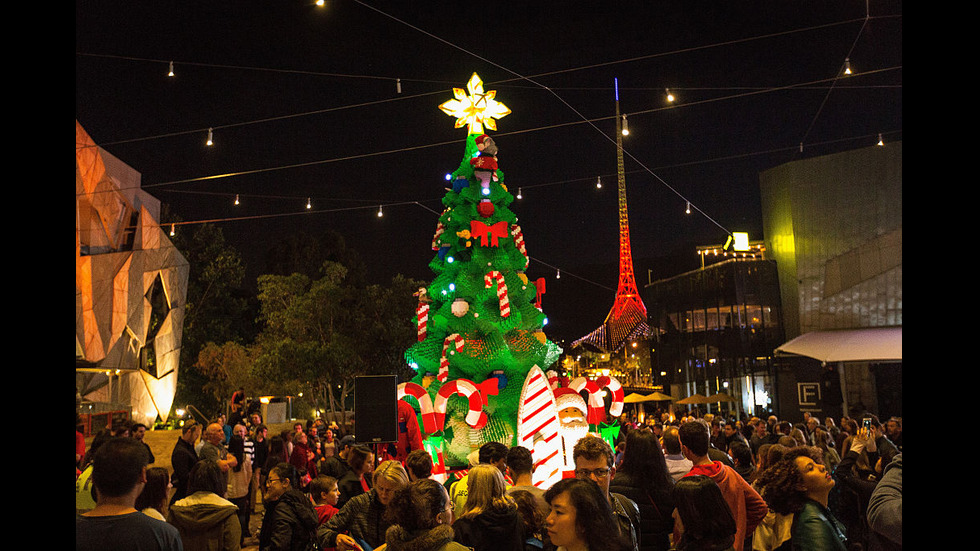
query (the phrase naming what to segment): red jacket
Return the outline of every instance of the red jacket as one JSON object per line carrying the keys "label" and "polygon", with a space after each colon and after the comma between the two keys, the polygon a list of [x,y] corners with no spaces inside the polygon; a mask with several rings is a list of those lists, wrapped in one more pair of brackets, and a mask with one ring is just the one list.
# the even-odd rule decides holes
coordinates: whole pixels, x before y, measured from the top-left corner
{"label": "red jacket", "polygon": [[[735,520],[737,529],[734,545],[735,551],[742,551],[746,536],[752,533],[768,512],[768,505],[760,495],[733,469],[718,461],[702,465],[696,465],[684,476],[699,475],[705,475],[711,477],[718,485],[729,506]],[[675,542],[678,535],[675,529]]]}

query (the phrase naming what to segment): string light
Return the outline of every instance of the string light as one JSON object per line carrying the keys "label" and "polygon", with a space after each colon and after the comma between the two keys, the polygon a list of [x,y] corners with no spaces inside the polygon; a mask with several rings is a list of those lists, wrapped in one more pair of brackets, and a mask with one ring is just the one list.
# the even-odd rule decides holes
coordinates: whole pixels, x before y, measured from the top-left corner
{"label": "string light", "polygon": [[396,81],[396,90],[398,94],[401,94],[402,92],[401,83],[400,78],[397,78]]}
{"label": "string light", "polygon": [[234,201],[235,206],[240,204],[239,198],[239,194],[236,194]]}
{"label": "string light", "polygon": [[308,200],[306,206],[307,209],[311,209],[312,207],[311,202],[311,198],[308,198]]}
{"label": "string light", "polygon": [[560,279],[561,276],[560,269],[557,269],[556,275],[556,279]]}
{"label": "string light", "polygon": [[850,65],[849,58],[845,58],[845,63],[844,74],[847,75],[851,75],[852,71]]}
{"label": "string light", "polygon": [[168,75],[169,77],[173,77],[175,76],[174,71],[173,61],[172,60],[169,64],[169,71]]}
{"label": "string light", "polygon": [[622,129],[621,131],[623,136],[625,136],[629,135],[629,131],[628,126],[627,117],[624,113],[622,116]]}
{"label": "string light", "polygon": [[686,214],[690,214],[691,212],[691,206],[690,201],[687,201],[686,206]]}
{"label": "string light", "polygon": [[666,100],[669,102],[674,102],[675,98],[673,94],[670,91],[668,87],[667,89],[665,89],[666,96]]}
{"label": "string light", "polygon": [[325,4],[325,0],[316,0],[316,5],[320,7],[323,7]]}
{"label": "string light", "polygon": [[521,189],[519,186],[518,191],[516,197],[518,199],[522,199],[522,196]]}
{"label": "string light", "polygon": [[598,189],[602,189],[601,176],[598,176],[597,179],[596,186]]}
{"label": "string light", "polygon": [[376,216],[381,217],[383,216],[383,212],[382,207],[383,206],[379,205],[379,209]]}
{"label": "string light", "polygon": [[213,145],[213,135],[212,128],[208,128],[208,134],[207,138],[206,145],[211,146]]}
{"label": "string light", "polygon": [[174,236],[175,234],[175,224],[172,223],[171,225],[170,236]]}
{"label": "string light", "polygon": [[883,138],[881,133],[878,133],[878,140],[877,145],[880,146],[884,146]]}

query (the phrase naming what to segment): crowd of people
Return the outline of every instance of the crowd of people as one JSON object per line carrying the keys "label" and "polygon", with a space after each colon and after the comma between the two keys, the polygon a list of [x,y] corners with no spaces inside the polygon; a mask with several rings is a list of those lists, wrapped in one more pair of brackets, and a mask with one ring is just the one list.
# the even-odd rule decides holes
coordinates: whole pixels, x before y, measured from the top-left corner
{"label": "crowd of people", "polygon": [[[442,482],[434,478],[432,458],[423,448],[396,455],[385,445],[367,445],[322,419],[295,425],[272,436],[259,415],[240,408],[226,420],[221,416],[206,425],[188,422],[182,428],[171,453],[171,471],[156,466],[142,426],[115,427],[97,435],[87,451],[76,444],[76,549],[121,549],[238,550],[247,544],[265,550],[506,551],[703,551],[889,551],[902,546],[902,419],[894,417],[883,423],[871,413],[835,422],[806,415],[798,424],[771,417],[736,420],[708,414],[649,419],[645,425],[624,420],[616,442],[589,433],[572,448],[574,471],[547,489],[534,486],[532,452],[527,448],[488,441],[470,456],[470,465]],[[249,518],[261,512],[260,530],[250,534]]]}

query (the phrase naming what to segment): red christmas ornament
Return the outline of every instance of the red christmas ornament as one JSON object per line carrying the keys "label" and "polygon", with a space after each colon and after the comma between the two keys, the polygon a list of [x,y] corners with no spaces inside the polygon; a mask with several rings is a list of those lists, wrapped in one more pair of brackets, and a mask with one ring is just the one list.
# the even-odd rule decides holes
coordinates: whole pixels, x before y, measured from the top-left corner
{"label": "red christmas ornament", "polygon": [[491,217],[494,213],[495,209],[493,204],[488,199],[484,199],[477,205],[477,210],[480,215],[485,218]]}

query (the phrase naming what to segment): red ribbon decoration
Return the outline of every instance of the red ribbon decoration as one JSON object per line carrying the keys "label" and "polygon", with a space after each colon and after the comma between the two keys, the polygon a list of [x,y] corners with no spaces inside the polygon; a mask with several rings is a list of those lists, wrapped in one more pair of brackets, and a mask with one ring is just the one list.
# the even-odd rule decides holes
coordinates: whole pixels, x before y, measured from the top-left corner
{"label": "red ribbon decoration", "polygon": [[481,239],[481,246],[487,246],[488,238],[488,233],[490,238],[490,246],[495,247],[499,245],[499,237],[508,237],[507,223],[503,221],[488,225],[481,221],[477,220],[471,220],[471,237]]}

